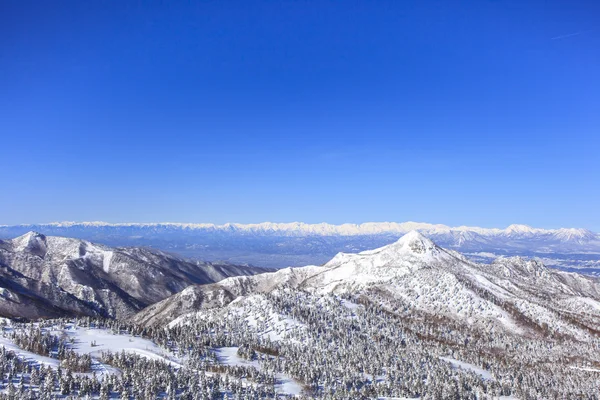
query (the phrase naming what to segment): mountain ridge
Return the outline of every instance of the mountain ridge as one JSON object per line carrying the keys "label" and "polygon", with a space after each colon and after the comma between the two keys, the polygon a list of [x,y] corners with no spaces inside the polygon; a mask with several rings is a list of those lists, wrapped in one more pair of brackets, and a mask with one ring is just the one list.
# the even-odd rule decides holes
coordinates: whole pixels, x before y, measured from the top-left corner
{"label": "mountain ridge", "polygon": [[153,227],[174,228],[190,230],[237,231],[247,232],[294,233],[308,235],[359,235],[393,233],[406,233],[414,230],[434,232],[438,233],[451,231],[458,232],[472,232],[487,236],[505,235],[556,234],[566,236],[584,238],[592,236],[597,237],[599,233],[583,228],[564,227],[549,229],[537,228],[522,224],[512,224],[505,228],[486,228],[471,226],[462,226],[452,227],[448,225],[409,221],[403,222],[367,222],[358,224],[348,223],[341,224],[317,223],[312,224],[300,222],[279,223],[269,222],[243,224],[237,223],[214,224],[210,223],[188,223],[168,222],[146,223],[111,223],[100,221],[86,221],[82,222],[64,221],[46,223],[32,224],[0,225],[0,228],[39,227],[71,228],[78,227],[128,227],[149,228]]}
{"label": "mountain ridge", "polygon": [[143,308],[182,290],[192,284],[215,282],[232,275],[253,273],[265,270],[246,266],[206,263],[188,260],[157,250],[133,247],[129,248],[119,247],[114,248],[84,240],[55,236],[47,236],[33,231],[9,240],[0,240],[0,315],[30,318],[88,315],[116,318],[127,318]]}
{"label": "mountain ridge", "polygon": [[428,314],[436,318],[451,318],[455,321],[494,327],[519,335],[566,335],[579,340],[589,340],[599,333],[595,327],[600,321],[600,279],[549,269],[539,261],[517,257],[500,257],[491,264],[482,264],[471,261],[456,251],[442,248],[418,232],[413,231],[391,244],[373,250],[350,254],[341,252],[324,265],[282,269],[275,272],[250,276],[228,278],[215,284],[191,286],[185,290],[143,310],[134,317],[137,322],[148,325],[165,323],[207,309],[225,309],[249,296],[273,293],[279,290],[294,290],[319,295],[366,296],[380,304],[385,304],[392,310],[405,309]]}
{"label": "mountain ridge", "polygon": [[543,229],[513,224],[504,229],[459,226],[454,228],[448,226],[413,222],[349,224],[338,225],[293,223],[231,224],[218,225],[210,224],[180,224],[176,223],[154,224],[129,223],[115,224],[100,222],[83,223],[65,222],[39,225],[0,226],[0,238],[11,238],[35,230],[51,236],[68,236],[111,246],[150,247],[201,260],[223,260],[232,264],[248,264],[271,268],[280,268],[313,264],[317,265],[326,262],[339,252],[357,252],[380,247],[390,243],[412,230],[417,230],[433,240],[442,247],[459,251],[478,262],[490,262],[498,255],[540,257],[549,266],[566,270],[576,269],[591,275],[600,275],[600,235],[585,229],[577,228]]}

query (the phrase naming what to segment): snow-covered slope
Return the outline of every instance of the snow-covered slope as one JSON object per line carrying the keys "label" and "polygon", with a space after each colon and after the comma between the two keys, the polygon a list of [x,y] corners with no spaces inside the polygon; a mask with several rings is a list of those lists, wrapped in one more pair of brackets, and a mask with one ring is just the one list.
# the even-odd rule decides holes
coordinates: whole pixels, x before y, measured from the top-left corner
{"label": "snow-covered slope", "polygon": [[387,306],[391,310],[414,310],[436,317],[450,318],[461,322],[523,335],[564,335],[580,340],[587,340],[595,334],[600,320],[600,281],[594,278],[549,269],[539,262],[518,257],[502,257],[490,265],[474,263],[455,251],[443,249],[421,234],[413,230],[396,242],[380,248],[355,254],[340,253],[325,265],[283,269],[277,272],[244,277],[229,278],[214,284],[191,286],[184,291],[144,310],[135,317],[138,322],[148,324],[168,322],[182,315],[205,309],[223,308],[243,297],[285,289],[299,290],[317,295],[331,293],[362,297]]}
{"label": "snow-covered slope", "polygon": [[235,275],[251,274],[259,270],[251,267],[193,262],[159,251],[142,248],[112,248],[82,240],[62,237],[46,236],[33,231],[11,240],[0,241],[0,316],[33,318],[72,315],[97,315],[120,318],[129,316],[144,307],[154,303],[182,290],[191,284],[210,283]]}

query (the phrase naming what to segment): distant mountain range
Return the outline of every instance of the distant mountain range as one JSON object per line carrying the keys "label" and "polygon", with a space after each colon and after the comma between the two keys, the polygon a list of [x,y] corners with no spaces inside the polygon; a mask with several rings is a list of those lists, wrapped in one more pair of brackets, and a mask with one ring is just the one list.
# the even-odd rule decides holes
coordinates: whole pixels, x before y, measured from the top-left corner
{"label": "distant mountain range", "polygon": [[118,318],[127,318],[143,308],[178,292],[190,285],[215,282],[234,275],[243,275],[266,271],[257,268],[224,264],[215,264],[189,260],[157,250],[145,248],[113,248],[77,239],[44,235],[36,232],[29,232],[11,240],[0,240],[0,316],[34,318],[85,315]]}
{"label": "distant mountain range", "polygon": [[551,236],[558,240],[567,241],[588,241],[593,240],[600,241],[600,235],[585,229],[578,228],[543,229],[535,228],[525,225],[513,224],[505,229],[472,227],[465,226],[451,227],[445,225],[414,222],[371,222],[359,224],[346,224],[336,225],[324,223],[314,224],[308,224],[300,222],[284,223],[277,223],[267,222],[255,224],[247,224],[229,223],[220,225],[207,223],[110,223],[98,222],[57,222],[42,224],[0,225],[1,230],[17,230],[21,229],[30,230],[34,228],[78,230],[76,229],[95,229],[119,231],[128,229],[133,230],[207,232],[217,232],[287,236],[346,236],[386,234],[399,233],[403,234],[415,230],[432,234],[443,234],[465,232],[475,233],[485,237],[528,237],[536,235],[542,235]]}
{"label": "distant mountain range", "polygon": [[10,238],[34,230],[45,234],[74,237],[114,246],[147,246],[205,260],[223,260],[231,263],[256,265],[277,268],[324,263],[340,251],[354,252],[375,248],[391,243],[406,233],[415,230],[425,235],[444,247],[460,251],[476,261],[489,262],[499,255],[511,256],[515,255],[539,257],[546,265],[593,274],[600,273],[600,234],[580,228],[542,229],[521,225],[511,225],[505,229],[470,227],[451,227],[444,225],[412,222],[396,223],[391,222],[335,225],[328,224],[282,223],[236,224],[134,223],[113,224],[101,222],[61,222],[55,223],[30,225],[0,226],[0,237]]}

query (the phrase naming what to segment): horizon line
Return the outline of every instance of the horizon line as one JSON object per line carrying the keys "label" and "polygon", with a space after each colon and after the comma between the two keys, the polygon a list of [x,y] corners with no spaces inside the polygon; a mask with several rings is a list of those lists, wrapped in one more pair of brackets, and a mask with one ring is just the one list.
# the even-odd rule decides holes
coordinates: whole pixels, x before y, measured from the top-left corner
{"label": "horizon line", "polygon": [[186,228],[214,228],[218,229],[232,227],[265,227],[269,225],[273,225],[277,228],[291,228],[292,225],[299,225],[303,227],[327,227],[335,229],[338,228],[366,228],[370,226],[395,225],[398,227],[402,225],[416,225],[408,230],[440,229],[444,230],[475,231],[495,231],[499,232],[514,229],[518,229],[535,231],[582,230],[596,233],[586,228],[565,227],[555,228],[538,228],[525,224],[511,224],[504,228],[492,227],[492,228],[462,225],[458,226],[451,226],[444,224],[437,224],[425,222],[408,221],[398,222],[389,221],[354,223],[350,223],[334,224],[325,222],[315,223],[307,223],[299,221],[285,222],[276,222],[266,221],[258,223],[243,223],[229,222],[221,224],[206,222],[199,223],[189,222],[122,222],[88,221],[52,221],[54,222],[42,223],[0,224],[0,228],[22,227],[33,226],[53,226],[57,227],[88,226],[112,226],[116,227],[123,226],[173,226]]}

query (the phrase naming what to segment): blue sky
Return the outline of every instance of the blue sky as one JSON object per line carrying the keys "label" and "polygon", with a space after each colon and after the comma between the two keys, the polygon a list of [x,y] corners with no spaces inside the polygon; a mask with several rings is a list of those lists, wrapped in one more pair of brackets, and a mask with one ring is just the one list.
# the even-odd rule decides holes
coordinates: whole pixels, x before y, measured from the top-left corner
{"label": "blue sky", "polygon": [[314,222],[417,221],[503,227],[513,222],[543,227],[578,226],[600,231],[600,72],[600,6],[588,1],[401,1],[242,1],[172,2],[78,1],[36,2],[6,0],[0,3],[0,167],[3,171],[0,225],[65,220],[102,220],[112,222]]}

